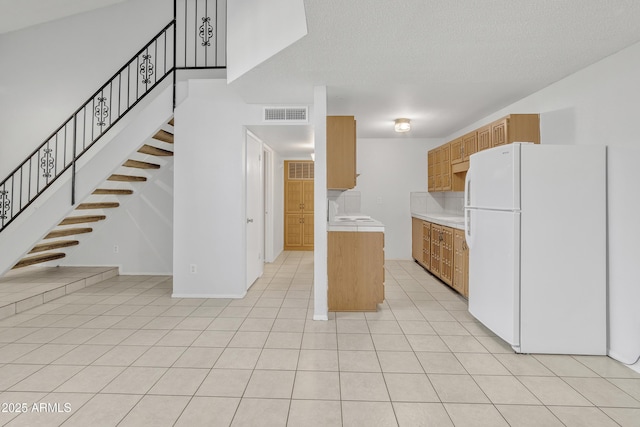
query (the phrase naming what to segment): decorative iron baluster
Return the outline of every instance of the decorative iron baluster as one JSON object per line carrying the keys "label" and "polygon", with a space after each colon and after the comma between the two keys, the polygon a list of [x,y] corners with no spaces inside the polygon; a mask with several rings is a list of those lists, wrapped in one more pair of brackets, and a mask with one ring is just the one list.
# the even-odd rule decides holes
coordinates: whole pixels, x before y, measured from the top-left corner
{"label": "decorative iron baluster", "polygon": [[44,155],[40,159],[40,167],[44,172],[42,176],[46,178],[52,177],[50,172],[53,168],[55,164],[55,158],[51,153],[54,151],[48,147],[47,149],[43,150]]}
{"label": "decorative iron baluster", "polygon": [[98,105],[95,106],[94,114],[98,121],[97,125],[101,127],[106,125],[105,120],[109,115],[109,108],[106,103],[108,98],[104,97],[100,97],[96,99],[98,100]]}
{"label": "decorative iron baluster", "polygon": [[210,40],[213,36],[213,28],[210,22],[212,18],[208,17],[203,17],[202,20],[203,24],[199,28],[199,36],[202,40],[202,46],[211,46]]}
{"label": "decorative iron baluster", "polygon": [[143,61],[140,65],[140,73],[143,78],[142,83],[147,84],[152,83],[150,78],[154,73],[154,67],[151,61],[151,54],[147,54],[142,56]]}
{"label": "decorative iron baluster", "polygon": [[11,201],[9,197],[9,191],[5,190],[1,190],[3,191],[0,191],[0,219],[7,219],[7,212],[9,212],[11,207]]}

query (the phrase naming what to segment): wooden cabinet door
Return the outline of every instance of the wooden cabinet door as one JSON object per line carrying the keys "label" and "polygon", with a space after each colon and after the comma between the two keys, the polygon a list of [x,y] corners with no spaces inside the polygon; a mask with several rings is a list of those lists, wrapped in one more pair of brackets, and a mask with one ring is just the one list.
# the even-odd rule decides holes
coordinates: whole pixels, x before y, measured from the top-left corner
{"label": "wooden cabinet door", "polygon": [[462,137],[462,161],[469,161],[469,156],[477,151],[477,133],[478,132],[474,131]]}
{"label": "wooden cabinet door", "polygon": [[384,233],[372,232],[328,232],[327,249],[328,255],[327,259],[328,287],[327,294],[329,311],[377,311],[377,305],[384,297]]}
{"label": "wooden cabinet door", "polygon": [[301,247],[303,243],[303,230],[302,217],[298,212],[294,214],[285,214],[285,247]]}
{"label": "wooden cabinet door", "polygon": [[451,191],[451,160],[450,145],[446,144],[441,147],[441,158],[440,156],[441,164],[440,172],[441,174],[441,191]]}
{"label": "wooden cabinet door", "polygon": [[326,127],[326,149],[327,159],[326,163],[327,183],[327,189],[350,189],[356,186],[356,123],[353,116],[327,116]]}
{"label": "wooden cabinet door", "polygon": [[428,151],[428,191],[431,192],[436,191],[436,181],[435,177],[436,173],[435,174],[436,166],[436,149]]}
{"label": "wooden cabinet door", "polygon": [[302,181],[301,198],[302,196],[302,213],[314,213],[314,181]]}
{"label": "wooden cabinet door", "polygon": [[412,218],[412,257],[417,261],[422,264],[423,262],[423,221],[417,218]]}
{"label": "wooden cabinet door", "polygon": [[431,251],[430,255],[431,259],[431,272],[438,277],[440,277],[441,256],[441,248],[440,244],[441,240],[442,226],[432,223],[430,229],[431,227],[431,234],[430,243]]}
{"label": "wooden cabinet door", "polygon": [[452,164],[456,164],[462,162],[464,157],[463,148],[463,138],[461,137],[450,142],[450,153],[451,157],[450,162]]}
{"label": "wooden cabinet door", "polygon": [[465,276],[467,269],[467,265],[465,257],[466,253],[465,248],[465,242],[464,231],[462,230],[455,229],[453,239],[454,237],[454,258],[453,262],[454,270],[452,283],[452,287],[463,296],[465,291]]}
{"label": "wooden cabinet door", "polygon": [[508,119],[505,118],[491,124],[491,147],[494,147],[506,144],[508,141],[508,133],[507,135],[508,127]]}
{"label": "wooden cabinet door", "polygon": [[304,248],[308,248],[313,249],[314,245],[314,217],[313,213],[309,214],[303,214],[301,220],[302,218],[302,242],[301,246]]}
{"label": "wooden cabinet door", "polygon": [[285,185],[286,187],[286,196],[285,213],[297,213],[301,211],[303,202],[302,195],[303,181],[287,181]]}
{"label": "wooden cabinet door", "polygon": [[314,213],[314,166],[313,162],[307,161],[285,161],[285,194],[284,201],[285,213],[284,246],[284,250],[313,250],[314,244],[313,211]]}
{"label": "wooden cabinet door", "polygon": [[491,148],[491,128],[489,124],[477,130],[477,150],[478,152],[486,149]]}
{"label": "wooden cabinet door", "polygon": [[442,281],[449,285],[452,285],[453,263],[453,229],[449,227],[443,226],[441,231],[440,252],[440,277]]}
{"label": "wooden cabinet door", "polygon": [[423,264],[427,269],[431,269],[431,223],[422,220],[422,229],[423,229],[422,233],[423,237],[422,248]]}

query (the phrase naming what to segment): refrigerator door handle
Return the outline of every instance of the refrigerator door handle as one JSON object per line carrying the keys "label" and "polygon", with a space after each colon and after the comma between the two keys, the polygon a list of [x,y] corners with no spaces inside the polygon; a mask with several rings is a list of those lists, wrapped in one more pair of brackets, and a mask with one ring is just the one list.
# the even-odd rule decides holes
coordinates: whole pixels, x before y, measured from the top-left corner
{"label": "refrigerator door handle", "polygon": [[466,207],[471,206],[471,183],[472,173],[473,169],[470,168],[467,173],[465,178],[464,195],[465,198],[464,203]]}
{"label": "refrigerator door handle", "polygon": [[465,209],[464,212],[464,216],[465,234],[465,238],[468,248],[471,249],[473,248],[472,222],[471,219],[471,209]]}

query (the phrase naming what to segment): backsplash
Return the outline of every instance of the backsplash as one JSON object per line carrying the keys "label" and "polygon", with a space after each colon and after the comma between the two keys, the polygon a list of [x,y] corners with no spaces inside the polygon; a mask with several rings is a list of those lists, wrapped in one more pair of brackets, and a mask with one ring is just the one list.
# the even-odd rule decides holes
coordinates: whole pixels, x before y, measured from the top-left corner
{"label": "backsplash", "polygon": [[435,193],[423,192],[410,192],[410,205],[412,213],[426,214],[429,213],[448,213],[463,216],[464,200],[464,192],[439,192]]}
{"label": "backsplash", "polygon": [[335,215],[350,215],[361,214],[361,195],[360,191],[354,191],[350,190],[346,191],[336,190],[328,190],[327,194],[328,200],[328,220],[331,221]]}

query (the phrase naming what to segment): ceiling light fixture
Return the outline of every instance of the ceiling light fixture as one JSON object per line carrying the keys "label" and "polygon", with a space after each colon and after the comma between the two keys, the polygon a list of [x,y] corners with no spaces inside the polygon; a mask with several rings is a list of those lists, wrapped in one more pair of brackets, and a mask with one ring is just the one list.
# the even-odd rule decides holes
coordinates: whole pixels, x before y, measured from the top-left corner
{"label": "ceiling light fixture", "polygon": [[410,131],[411,127],[410,119],[406,118],[398,118],[396,119],[395,120],[395,127],[394,125],[395,132],[397,132],[401,133]]}

